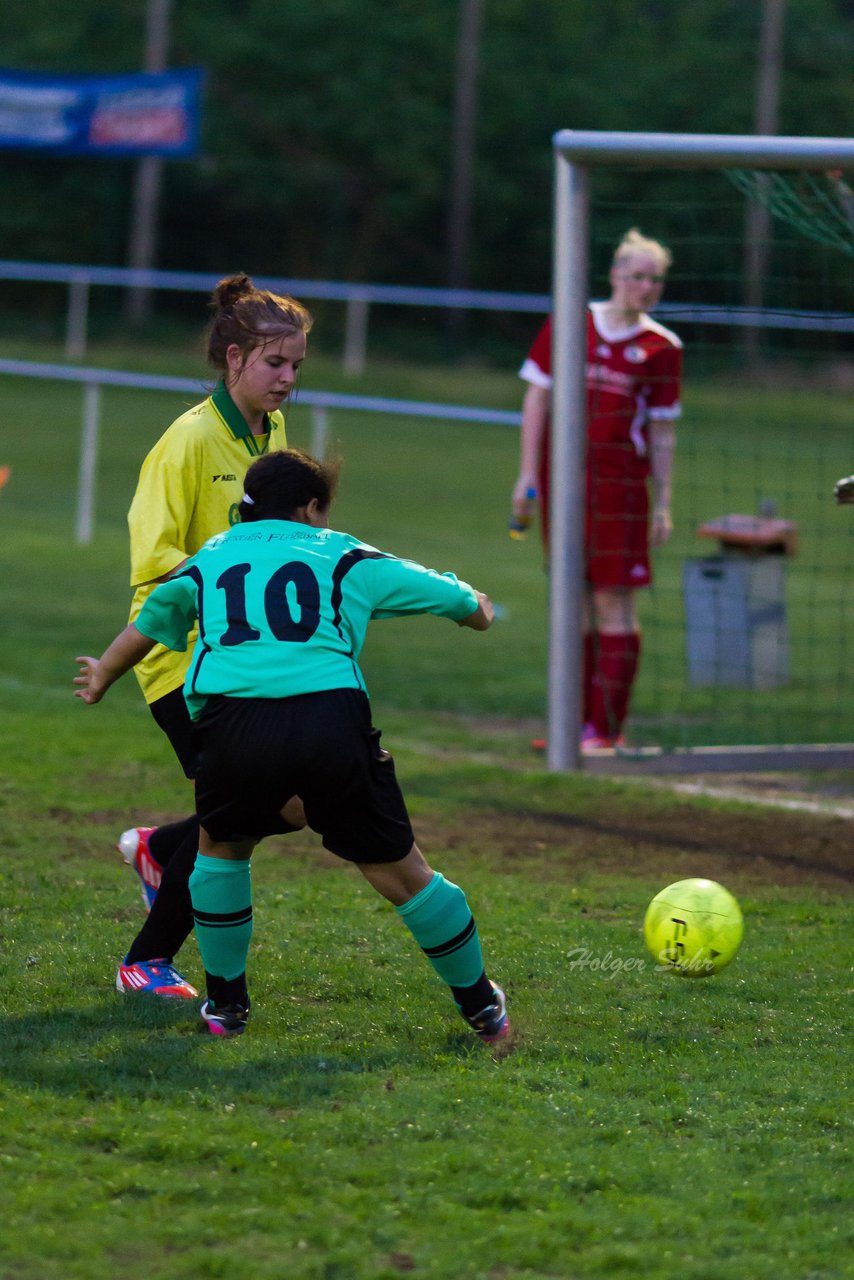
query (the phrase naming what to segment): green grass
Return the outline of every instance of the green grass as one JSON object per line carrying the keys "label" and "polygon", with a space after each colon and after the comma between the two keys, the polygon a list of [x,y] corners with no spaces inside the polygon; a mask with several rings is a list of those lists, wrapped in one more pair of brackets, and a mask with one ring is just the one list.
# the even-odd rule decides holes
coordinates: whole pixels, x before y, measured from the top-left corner
{"label": "green grass", "polygon": [[[27,969],[4,977],[27,989],[3,1030],[5,1274],[17,1277],[218,1276],[248,1265],[258,1277],[388,1277],[409,1269],[424,1276],[667,1276],[676,1261],[685,1276],[844,1276],[845,1125],[833,1007],[840,985],[818,978],[844,925],[841,904],[823,903],[820,938],[813,906],[792,896],[751,910],[749,962],[707,986],[634,973],[611,979],[566,969],[567,943],[590,946],[600,955],[635,956],[642,891],[584,882],[562,903],[551,885],[476,873],[463,862],[472,899],[491,902],[483,927],[500,970],[509,973],[519,1047],[501,1061],[468,1044],[399,932],[339,874],[260,875],[255,1023],[239,1045],[205,1042],[185,1009],[141,1009],[95,991],[70,995],[94,976],[85,952],[95,950],[111,895],[97,889],[87,900],[91,924],[58,929],[48,948],[27,940]],[[61,884],[52,888],[55,906],[72,913],[75,897]]]}
{"label": "green grass", "polygon": [[[72,544],[79,408],[77,394],[3,379],[4,455],[14,474],[0,501],[3,608],[0,922],[0,1280],[200,1280],[244,1272],[260,1280],[384,1280],[409,1274],[434,1280],[570,1280],[628,1275],[648,1280],[842,1280],[849,1268],[845,997],[850,986],[850,831],[845,821],[679,800],[639,784],[539,772],[527,741],[544,724],[545,586],[536,539],[510,544],[503,527],[517,444],[510,430],[335,416],[345,467],[338,522],[380,545],[457,572],[494,593],[506,615],[487,637],[425,619],[374,626],[364,658],[375,707],[428,859],[465,887],[477,916],[490,970],[507,986],[514,1029],[508,1052],[488,1051],[473,1041],[393,912],[307,834],[264,844],[255,856],[256,932],[251,962],[253,1021],[242,1039],[224,1044],[197,1033],[196,1007],[149,1004],[112,993],[115,965],[141,921],[137,892],[112,847],[124,825],[182,816],[189,791],[130,678],[91,710],[70,696],[75,653],[99,652],[127,616],[126,512],[140,458],[176,409],[174,396],[106,391],[96,540],[84,549]],[[648,899],[669,881],[701,873],[723,881],[742,902],[746,938],[736,962],[716,978],[694,983],[659,974],[644,953],[641,924]],[[725,721],[737,736],[765,704],[757,697],[686,694],[679,667],[678,576],[682,556],[697,552],[683,507],[649,607],[650,652],[639,694],[639,718],[654,734]],[[792,562],[793,598],[830,599],[846,569],[848,527],[824,501],[824,475],[838,464],[833,452],[816,461],[805,447],[785,482],[798,498],[805,542],[820,533],[827,571]],[[382,368],[370,389],[472,403],[514,403],[515,379]],[[742,448],[728,429],[726,389],[714,384],[693,387],[682,467],[685,486],[702,491],[698,440]],[[801,697],[831,726],[837,693],[816,685],[766,696],[803,735]],[[736,467],[702,514],[753,500],[752,482]],[[180,964],[197,986],[204,976],[192,941]],[[765,406],[767,433],[778,431],[783,394]],[[292,436],[308,443],[308,413],[296,409]],[[333,385],[330,367],[312,385]]]}
{"label": "green grass", "polygon": [[[813,819],[786,835],[791,820],[681,804],[632,784],[550,776],[437,755],[427,742],[398,740],[394,714],[390,737],[422,842],[433,862],[464,885],[478,917],[490,968],[508,986],[513,1020],[511,1051],[491,1053],[472,1041],[393,912],[309,836],[266,842],[255,856],[256,932],[250,969],[255,1014],[246,1037],[225,1044],[197,1034],[195,1009],[121,999],[110,991],[116,959],[139,923],[137,895],[109,849],[115,833],[142,803],[153,817],[181,813],[186,789],[134,705],[117,690],[113,712],[9,693],[2,812],[1,1094],[2,1280],[215,1278],[248,1267],[260,1280],[454,1275],[488,1280],[629,1275],[765,1279],[845,1276],[845,1075],[840,1058],[850,906],[835,860],[844,858],[845,824]],[[703,871],[722,877],[739,896],[747,920],[743,951],[723,975],[697,983],[659,974],[643,951],[641,923],[648,898],[669,879]],[[785,875],[733,847],[735,820],[747,848],[795,850]],[[818,848],[831,862],[809,877],[798,860]],[[203,976],[191,942],[181,966],[199,984]]]}

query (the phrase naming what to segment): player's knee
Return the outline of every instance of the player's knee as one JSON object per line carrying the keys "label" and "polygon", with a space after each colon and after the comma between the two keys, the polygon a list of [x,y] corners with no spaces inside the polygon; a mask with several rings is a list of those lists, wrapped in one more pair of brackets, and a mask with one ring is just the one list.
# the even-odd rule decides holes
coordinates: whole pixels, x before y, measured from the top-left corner
{"label": "player's knee", "polygon": [[374,889],[395,906],[402,906],[427,886],[432,880],[434,873],[416,844],[413,845],[406,857],[396,862],[384,863],[359,863],[359,869]]}
{"label": "player's knee", "polygon": [[302,799],[298,796],[293,796],[287,802],[281,810],[281,817],[295,830],[302,830],[306,825],[306,817]]}
{"label": "player's knee", "polygon": [[593,603],[597,630],[603,633],[622,634],[639,630],[639,623],[635,606],[634,593],[629,590],[603,590],[595,591]]}

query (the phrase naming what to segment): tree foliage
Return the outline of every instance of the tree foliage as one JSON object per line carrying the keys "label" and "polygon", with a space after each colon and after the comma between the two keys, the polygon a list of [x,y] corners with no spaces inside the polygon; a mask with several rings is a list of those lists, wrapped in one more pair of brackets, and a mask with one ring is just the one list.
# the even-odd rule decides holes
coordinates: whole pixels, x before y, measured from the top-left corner
{"label": "tree foliage", "polygon": [[[289,0],[174,0],[169,63],[206,68],[202,154],[193,160],[167,163],[158,266],[202,270],[246,269],[269,274],[441,285],[445,283],[455,59],[460,1],[325,0],[322,4],[296,4]],[[470,283],[475,287],[529,290],[548,286],[551,235],[552,135],[559,127],[743,134],[752,130],[761,0],[711,0],[682,6],[670,0],[545,0],[534,10],[526,0],[485,0],[479,67]],[[6,196],[0,214],[5,257],[119,264],[125,260],[133,161],[57,158],[9,151],[0,154]],[[79,0],[59,18],[49,0],[32,0],[26,7],[7,5],[0,17],[0,40],[6,67],[48,71],[129,71],[141,66],[145,6],[137,0]],[[851,127],[854,25],[841,0],[788,0],[780,132],[839,137]],[[690,208],[692,237],[715,239],[718,228],[704,224],[702,193],[694,175],[620,171],[597,176],[604,238],[623,227],[634,206],[648,211],[651,232],[679,241]]]}

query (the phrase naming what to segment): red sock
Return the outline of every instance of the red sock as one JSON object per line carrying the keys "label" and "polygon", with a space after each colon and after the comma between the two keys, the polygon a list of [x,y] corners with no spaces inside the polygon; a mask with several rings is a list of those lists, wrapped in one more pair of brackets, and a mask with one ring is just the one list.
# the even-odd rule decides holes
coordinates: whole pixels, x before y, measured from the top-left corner
{"label": "red sock", "polygon": [[583,636],[582,723],[587,724],[592,723],[593,709],[593,681],[595,670],[596,646],[594,633],[586,632]]}
{"label": "red sock", "polygon": [[630,696],[638,665],[640,649],[640,636],[636,633],[598,635],[598,656],[595,675],[592,683],[591,720],[598,735],[604,738],[615,739],[619,734],[627,715]]}

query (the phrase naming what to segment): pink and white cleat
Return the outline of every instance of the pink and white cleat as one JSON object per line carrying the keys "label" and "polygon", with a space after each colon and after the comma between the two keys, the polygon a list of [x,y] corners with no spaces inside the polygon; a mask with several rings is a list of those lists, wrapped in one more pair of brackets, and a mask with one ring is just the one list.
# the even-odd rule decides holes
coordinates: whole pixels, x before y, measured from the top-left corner
{"label": "pink and white cleat", "polygon": [[493,1002],[480,1012],[465,1019],[483,1042],[487,1044],[495,1044],[505,1037],[509,1030],[509,1023],[506,1010],[506,1000],[505,993],[492,981],[494,997]]}
{"label": "pink and white cleat", "polygon": [[208,999],[203,1002],[200,1011],[200,1016],[210,1033],[219,1037],[227,1038],[234,1037],[241,1034],[245,1031],[249,1014],[249,1004],[248,999],[246,1005],[230,1004],[217,1007],[212,1000]]}

